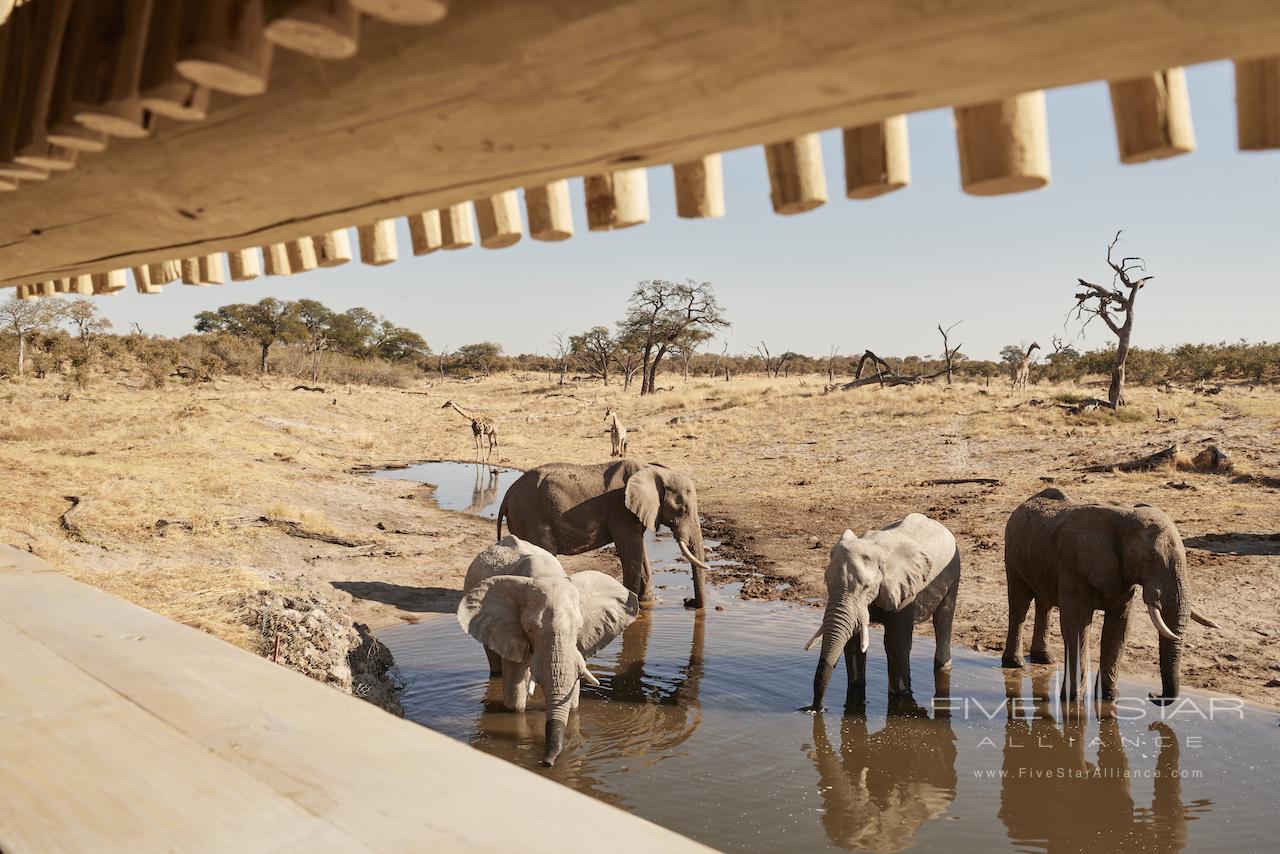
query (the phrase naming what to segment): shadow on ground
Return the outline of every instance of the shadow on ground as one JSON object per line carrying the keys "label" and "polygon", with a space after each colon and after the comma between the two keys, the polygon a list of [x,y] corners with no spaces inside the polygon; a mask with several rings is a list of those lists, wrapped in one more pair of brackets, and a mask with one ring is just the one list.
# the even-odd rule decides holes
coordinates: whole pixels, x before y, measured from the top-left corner
{"label": "shadow on ground", "polygon": [[1232,532],[1217,534],[1208,534],[1198,537],[1184,538],[1184,547],[1207,551],[1218,554],[1239,555],[1260,555],[1269,556],[1280,555],[1280,533],[1272,534]]}
{"label": "shadow on ground", "polygon": [[461,590],[437,587],[413,587],[378,581],[333,581],[332,585],[356,598],[375,601],[391,605],[408,612],[429,613],[455,613],[461,598]]}

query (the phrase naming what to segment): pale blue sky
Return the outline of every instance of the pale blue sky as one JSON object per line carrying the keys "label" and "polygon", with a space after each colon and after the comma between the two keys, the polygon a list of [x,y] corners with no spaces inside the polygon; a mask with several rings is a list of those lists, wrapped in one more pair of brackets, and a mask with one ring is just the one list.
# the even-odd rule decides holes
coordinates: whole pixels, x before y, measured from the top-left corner
{"label": "pale blue sky", "polygon": [[[1134,340],[1138,347],[1236,339],[1280,339],[1280,215],[1280,152],[1237,152],[1231,65],[1217,62],[1188,70],[1198,151],[1151,165],[1120,165],[1106,87],[1099,82],[1048,93],[1053,180],[1049,189],[990,199],[961,193],[950,110],[933,111],[909,117],[913,183],[905,190],[871,201],[845,200],[839,131],[822,134],[830,201],[813,212],[784,218],[772,212],[762,149],[757,147],[725,153],[726,216],[716,221],[686,220],[676,217],[670,167],[649,169],[651,223],[609,234],[586,231],[580,180],[571,182],[577,234],[569,241],[548,244],[527,239],[504,250],[469,249],[413,258],[401,219],[401,261],[379,269],[356,263],[297,276],[206,288],[168,286],[163,296],[145,298],[130,291],[99,302],[122,331],[135,321],[150,333],[179,334],[190,331],[193,314],[229,302],[311,297],[339,310],[361,304],[423,334],[436,349],[495,339],[508,353],[547,352],[552,335],[616,321],[635,282],[647,278],[711,280],[735,327],[724,334],[732,352],[747,352],[763,338],[775,352],[791,349],[820,356],[834,343],[844,355],[870,348],[884,355],[938,353],[937,322],[965,321],[955,334],[972,358],[994,357],[1004,344],[1061,334],[1076,276],[1110,282],[1102,253],[1116,228],[1125,228],[1124,252],[1145,256],[1155,280],[1142,293]],[[1106,341],[1101,326],[1090,332],[1089,346]]]}

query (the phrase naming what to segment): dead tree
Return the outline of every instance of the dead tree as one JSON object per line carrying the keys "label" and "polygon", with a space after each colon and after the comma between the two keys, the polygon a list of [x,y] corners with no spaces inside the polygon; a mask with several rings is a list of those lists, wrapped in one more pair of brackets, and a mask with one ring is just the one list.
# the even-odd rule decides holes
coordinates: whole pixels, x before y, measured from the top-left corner
{"label": "dead tree", "polygon": [[834,386],[834,360],[838,354],[838,347],[835,345],[831,345],[829,355],[827,362],[828,386]]}
{"label": "dead tree", "polygon": [[958,344],[953,348],[949,348],[949,333],[964,320],[955,323],[945,329],[939,323],[938,330],[942,337],[944,346],[943,355],[946,365],[945,373],[946,375],[946,384],[951,386],[953,378],[953,362],[957,356],[961,356],[960,349],[962,345]]}
{"label": "dead tree", "polygon": [[1113,261],[1113,252],[1123,231],[1117,231],[1107,250],[1106,261],[1114,274],[1111,289],[1078,278],[1078,285],[1082,290],[1076,293],[1075,318],[1082,321],[1081,332],[1098,316],[1117,337],[1117,347],[1111,375],[1108,397],[1112,409],[1125,405],[1123,390],[1125,375],[1125,364],[1129,351],[1134,318],[1134,305],[1137,294],[1154,275],[1135,279],[1130,275],[1135,271],[1146,272],[1144,259],[1135,256],[1125,257],[1117,261]]}
{"label": "dead tree", "polygon": [[[853,380],[840,386],[841,391],[878,383],[881,388],[903,385],[918,385],[926,381],[934,379],[946,373],[945,369],[929,375],[914,375],[906,376],[900,375],[886,362],[870,350],[866,350],[858,363]],[[878,369],[876,373],[863,377],[863,372],[868,362]]]}
{"label": "dead tree", "polygon": [[777,379],[786,364],[795,354],[790,351],[785,352],[777,357],[772,357],[768,348],[764,341],[761,341],[760,346],[755,348],[757,352],[763,360],[765,369],[765,375]]}

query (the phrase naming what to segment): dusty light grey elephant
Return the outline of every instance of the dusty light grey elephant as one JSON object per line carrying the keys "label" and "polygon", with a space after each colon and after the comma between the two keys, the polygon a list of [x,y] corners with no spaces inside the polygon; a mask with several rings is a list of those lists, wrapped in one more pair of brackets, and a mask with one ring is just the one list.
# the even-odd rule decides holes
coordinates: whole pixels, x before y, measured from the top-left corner
{"label": "dusty light grey elephant", "polygon": [[652,571],[644,541],[645,532],[666,524],[693,570],[694,596],[683,603],[688,607],[702,608],[704,601],[705,554],[695,486],[689,476],[657,464],[645,464],[631,458],[612,462],[589,465],[549,463],[527,471],[506,490],[497,520],[497,535],[501,537],[504,516],[512,533],[555,554],[576,555],[614,542],[622,568],[624,585],[644,603],[652,602]]}
{"label": "dusty light grey elephant", "polygon": [[865,699],[865,664],[870,635],[869,623],[883,624],[890,699],[899,702],[911,698],[910,657],[913,625],[932,617],[935,634],[934,674],[947,670],[951,662],[950,641],[960,577],[960,560],[955,538],[944,525],[915,512],[896,522],[859,537],[847,529],[831,551],[825,577],[828,599],[821,626],[805,647],[806,651],[821,637],[821,655],[815,672],[812,704],[800,710],[819,712],[835,664],[843,649],[848,673],[848,706],[856,706]]}
{"label": "dusty light grey elephant", "polygon": [[1065,659],[1062,698],[1077,699],[1082,676],[1088,665],[1088,628],[1096,610],[1104,611],[1099,675],[1101,700],[1114,700],[1128,622],[1129,603],[1138,586],[1148,615],[1158,634],[1162,692],[1149,698],[1158,705],[1166,705],[1179,695],[1182,636],[1190,619],[1215,629],[1218,625],[1191,608],[1187,589],[1185,548],[1176,524],[1162,511],[1150,505],[1086,504],[1072,502],[1062,491],[1050,487],[1022,503],[1011,515],[1005,528],[1005,562],[1009,609],[1008,633],[1002,663],[1006,667],[1022,667],[1021,632],[1031,601],[1037,603],[1030,660],[1039,663],[1051,663],[1046,644],[1048,610],[1059,607]]}
{"label": "dusty light grey elephant", "polygon": [[510,535],[478,554],[468,569],[457,617],[462,628],[483,644],[490,659],[490,672],[502,673],[505,707],[523,713],[532,689],[531,678],[542,687],[546,702],[545,744],[542,765],[551,768],[562,748],[570,710],[577,708],[581,681],[599,685],[584,661],[606,646],[633,621],[638,611],[638,600],[616,580],[598,571],[585,571],[568,576],[556,558],[543,549]]}

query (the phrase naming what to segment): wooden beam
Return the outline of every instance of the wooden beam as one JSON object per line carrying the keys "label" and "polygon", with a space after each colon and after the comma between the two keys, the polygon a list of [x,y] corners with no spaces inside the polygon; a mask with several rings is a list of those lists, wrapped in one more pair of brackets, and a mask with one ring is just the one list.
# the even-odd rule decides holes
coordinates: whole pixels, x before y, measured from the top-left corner
{"label": "wooden beam", "polygon": [[352,255],[348,229],[343,228],[312,237],[315,251],[318,266],[328,268],[342,265],[352,260]]}
{"label": "wooden beam", "polygon": [[720,154],[714,154],[692,161],[673,165],[673,169],[678,215],[685,218],[720,218],[725,212],[722,161]]}
{"label": "wooden beam", "polygon": [[806,212],[824,204],[828,200],[820,141],[816,132],[789,140],[764,146],[771,191],[771,202],[776,213],[788,215]]}
{"label": "wooden beam", "polygon": [[312,237],[303,237],[287,242],[285,245],[290,269],[295,273],[307,272],[315,269],[319,266],[314,242]]}
{"label": "wooden beam", "polygon": [[373,266],[382,266],[395,262],[398,257],[394,220],[382,220],[371,224],[357,227],[357,231],[361,260],[365,264]]}
{"label": "wooden beam", "polygon": [[1131,164],[1166,158],[1195,151],[1195,142],[1189,98],[1183,68],[1173,68],[1126,80],[1109,82],[1109,87],[1121,162]]}
{"label": "wooden beam", "polygon": [[471,202],[458,203],[440,211],[440,217],[442,248],[448,250],[460,249],[473,245],[475,241],[473,222],[473,213],[474,207]]}
{"label": "wooden beam", "polygon": [[261,257],[257,248],[233,251],[227,253],[231,281],[247,281],[255,279],[262,275]]}
{"label": "wooden beam", "polygon": [[92,292],[96,295],[112,295],[124,289],[127,285],[126,270],[121,269],[92,275]]}
{"label": "wooden beam", "polygon": [[132,272],[137,292],[141,294],[150,295],[162,294],[163,290],[162,286],[158,284],[152,283],[150,276],[150,268],[145,265],[132,268]]}
{"label": "wooden beam", "polygon": [[649,222],[649,207],[647,177],[643,168],[635,168],[587,176],[584,180],[588,227],[591,231],[606,231],[630,227]]}
{"label": "wooden beam", "polygon": [[774,4],[744,4],[736,0],[631,0],[603,5],[595,0],[461,2],[435,27],[407,27],[366,20],[357,56],[318,71],[315,59],[283,50],[274,58],[268,92],[258,99],[215,98],[204,124],[158,126],[151,137],[81,161],[69,179],[24,186],[0,207],[0,281],[26,282],[290,240],[347,226],[445,208],[516,187],[539,187],[555,180],[674,163],[832,128],[857,127],[926,109],[997,102],[1023,92],[1088,81],[1129,79],[1159,69],[1224,58],[1244,60],[1275,55],[1280,39],[1280,9],[1270,0],[1158,0],[1082,4],[1074,0],[992,2],[795,0],[787,4],[785,40]]}
{"label": "wooden beam", "polygon": [[175,260],[166,261],[147,264],[149,279],[153,285],[162,285],[171,283],[178,280],[182,274],[180,262]]}
{"label": "wooden beam", "polygon": [[352,0],[352,5],[366,14],[395,24],[416,25],[434,24],[446,16],[449,10],[451,0]]}
{"label": "wooden beam", "polygon": [[480,199],[475,202],[476,218],[482,247],[492,249],[503,248],[513,245],[519,241],[523,234],[523,226],[520,213],[517,191],[509,190],[504,192]]}
{"label": "wooden beam", "polygon": [[974,195],[997,195],[1027,191],[1047,186],[1050,179],[1048,136],[1044,92],[1032,92],[994,102],[955,109],[955,121],[962,187],[966,193]]}
{"label": "wooden beam", "polygon": [[845,128],[843,132],[846,196],[851,199],[869,199],[903,188],[910,183],[910,166],[906,117],[900,115],[869,125],[853,128]]}
{"label": "wooden beam", "polygon": [[530,236],[535,240],[546,241],[559,241],[567,239],[573,235],[574,228],[568,183],[565,179],[536,187],[527,187],[524,191]]}
{"label": "wooden beam", "polygon": [[1240,60],[1235,63],[1235,70],[1238,146],[1241,151],[1256,151],[1280,148],[1280,57],[1274,56],[1255,60]]}
{"label": "wooden beam", "polygon": [[265,0],[200,0],[195,3],[184,4],[188,10],[182,26],[176,65],[178,72],[195,84],[242,97],[265,93],[273,54],[273,46],[265,34]]}
{"label": "wooden beam", "polygon": [[176,66],[179,51],[184,10],[188,7],[186,3],[161,0],[154,3],[150,19],[139,84],[141,103],[148,109],[160,115],[179,120],[199,120],[206,117],[210,98],[210,90],[192,82],[179,73]]}
{"label": "wooden beam", "polygon": [[287,247],[285,243],[273,243],[262,247],[263,263],[265,274],[269,276],[289,276],[294,273],[290,266]]}
{"label": "wooden beam", "polygon": [[329,60],[348,59],[358,50],[360,14],[349,0],[270,0],[267,5],[266,37],[277,45],[306,55]]}
{"label": "wooden beam", "polygon": [[441,232],[441,221],[439,211],[434,210],[407,216],[413,255],[418,256],[428,254],[442,248],[443,240]]}

